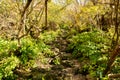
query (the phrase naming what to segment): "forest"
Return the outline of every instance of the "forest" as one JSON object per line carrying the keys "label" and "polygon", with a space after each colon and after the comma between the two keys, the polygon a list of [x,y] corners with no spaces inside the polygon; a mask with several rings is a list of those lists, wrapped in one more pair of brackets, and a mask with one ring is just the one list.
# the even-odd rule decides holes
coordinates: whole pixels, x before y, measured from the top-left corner
{"label": "forest", "polygon": [[119,40],[120,34],[120,0],[0,0],[0,80],[120,80],[120,38]]}

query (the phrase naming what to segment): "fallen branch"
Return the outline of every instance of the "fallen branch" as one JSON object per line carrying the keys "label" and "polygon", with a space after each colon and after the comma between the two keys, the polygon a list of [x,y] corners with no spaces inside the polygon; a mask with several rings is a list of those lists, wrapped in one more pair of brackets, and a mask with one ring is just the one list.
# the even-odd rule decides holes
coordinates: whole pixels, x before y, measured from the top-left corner
{"label": "fallen branch", "polygon": [[108,74],[108,78],[110,79],[115,78],[120,78],[120,73],[118,74]]}

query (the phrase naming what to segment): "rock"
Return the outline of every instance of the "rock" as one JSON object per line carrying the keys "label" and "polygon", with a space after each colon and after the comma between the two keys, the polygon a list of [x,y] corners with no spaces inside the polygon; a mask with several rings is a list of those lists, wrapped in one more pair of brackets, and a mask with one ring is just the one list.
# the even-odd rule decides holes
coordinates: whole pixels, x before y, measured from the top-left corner
{"label": "rock", "polygon": [[65,75],[64,80],[73,80],[72,76],[73,78],[73,75],[71,74],[66,74],[66,77]]}
{"label": "rock", "polygon": [[74,71],[74,75],[77,75],[81,73],[81,69],[79,68],[75,68]]}
{"label": "rock", "polygon": [[50,69],[55,70],[61,70],[65,67],[62,65],[55,65]]}
{"label": "rock", "polygon": [[62,60],[68,60],[72,59],[72,55],[69,53],[65,54],[67,53],[63,53],[61,57]]}
{"label": "rock", "polygon": [[37,68],[33,68],[31,69],[33,73],[36,72],[41,73],[45,73],[49,71],[43,68],[35,67]]}
{"label": "rock", "polygon": [[72,80],[86,80],[86,77],[81,74],[77,74],[79,75],[74,75],[72,78]]}
{"label": "rock", "polygon": [[[73,73],[73,69],[72,68],[65,68],[65,69],[63,69],[63,72],[65,72],[66,73],[65,75],[72,74]],[[67,73],[69,73],[67,74]]]}
{"label": "rock", "polygon": [[66,67],[73,67],[73,62],[69,60],[65,60],[61,62],[62,65]]}
{"label": "rock", "polygon": [[86,79],[89,80],[97,80],[94,78],[90,75],[86,75]]}

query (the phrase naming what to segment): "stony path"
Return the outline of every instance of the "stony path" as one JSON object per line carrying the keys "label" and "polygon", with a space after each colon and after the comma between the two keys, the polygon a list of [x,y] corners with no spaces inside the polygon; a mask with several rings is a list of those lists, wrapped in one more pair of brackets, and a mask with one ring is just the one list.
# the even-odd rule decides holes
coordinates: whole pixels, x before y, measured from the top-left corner
{"label": "stony path", "polygon": [[[67,45],[70,43],[63,37],[62,36],[64,34],[60,35],[61,37],[57,37],[57,38],[52,44],[51,42],[52,50],[55,51],[56,55],[53,59],[52,57],[50,64],[46,65],[49,67],[46,67],[51,69],[46,71],[43,73],[43,72],[41,73],[46,75],[45,76],[46,80],[49,80],[47,79],[52,80],[95,80],[88,75],[83,73],[82,70],[81,66],[82,66],[79,61],[75,59],[72,57],[72,53],[67,53],[66,51]],[[52,59],[53,61],[55,57],[59,57],[60,59],[60,64],[56,65],[55,65],[52,63]],[[36,80],[37,80],[38,76],[41,76],[39,75],[33,78]],[[41,71],[38,67],[39,71],[38,69],[39,72],[36,74],[42,74],[40,73]],[[43,68],[45,69],[45,64]]]}
{"label": "stony path", "polygon": [[[24,78],[25,77],[35,80],[42,80],[42,76],[43,78],[44,76],[45,80],[95,80],[92,78],[87,74],[86,74],[82,71],[82,67],[83,65],[78,60],[73,58],[72,55],[73,54],[69,52],[68,54],[66,51],[66,49],[69,43],[64,36],[64,34],[62,34],[55,39],[57,40],[55,40],[50,44],[48,44],[52,47],[51,50],[54,51],[56,56],[52,57],[53,58],[48,58],[48,63],[44,64],[39,61],[36,62],[38,66],[38,67],[31,69],[32,70],[28,73],[25,73],[24,76],[20,76]],[[55,65],[52,61],[56,58],[56,57],[60,59],[60,64]],[[20,80],[24,80],[22,79],[17,79]],[[28,75],[25,75],[26,74]]]}

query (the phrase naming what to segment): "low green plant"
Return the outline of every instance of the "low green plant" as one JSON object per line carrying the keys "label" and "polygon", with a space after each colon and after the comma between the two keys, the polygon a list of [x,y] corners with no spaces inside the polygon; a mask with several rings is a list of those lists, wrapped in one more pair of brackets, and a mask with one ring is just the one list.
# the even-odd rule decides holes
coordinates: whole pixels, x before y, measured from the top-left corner
{"label": "low green plant", "polygon": [[[98,77],[102,76],[102,72],[105,68],[106,66],[107,58],[108,54],[107,54],[109,47],[110,49],[110,44],[108,43],[110,43],[108,38],[106,34],[105,36],[105,33],[102,31],[96,29],[94,30],[89,32],[85,32],[78,34],[74,36],[70,39],[71,44],[68,46],[68,50],[72,50],[74,52],[72,52],[74,57],[77,58],[82,61],[87,59],[89,62],[89,66],[88,70],[91,75],[96,76],[100,76]],[[87,63],[86,65],[88,65]]]}
{"label": "low green plant", "polygon": [[11,70],[14,70],[16,66],[18,66],[20,61],[19,60],[17,57],[13,56],[10,57],[6,58],[5,58],[1,61],[0,62],[1,63],[0,66],[0,79],[5,78],[9,76],[13,76],[13,71]]}
{"label": "low green plant", "polygon": [[22,45],[20,51],[20,52],[22,55],[20,57],[21,61],[24,63],[28,62],[29,60],[33,60],[39,56],[41,55],[45,55],[49,56],[53,55],[53,53],[50,49],[50,46],[46,45],[44,41],[40,40],[37,41],[37,42],[33,39],[28,39],[30,38],[26,39],[23,39],[22,41]]}
{"label": "low green plant", "polygon": [[55,58],[53,61],[53,62],[55,65],[59,65],[60,63],[60,58]]}
{"label": "low green plant", "polygon": [[46,43],[48,43],[54,41],[55,39],[58,35],[60,31],[58,30],[56,31],[48,31],[41,34],[40,39]]}
{"label": "low green plant", "polygon": [[34,63],[37,57],[38,60],[38,57],[42,55],[43,57],[44,58],[45,58],[44,55],[53,55],[53,53],[50,49],[50,46],[46,45],[44,41],[40,40],[36,41],[34,39],[28,38],[23,38],[21,41],[21,46],[19,50],[18,48],[16,39],[15,41],[6,40],[1,38],[0,39],[0,56],[1,54],[0,59],[0,79],[7,79],[7,78],[11,79],[12,77],[14,78],[13,70],[18,66],[18,67],[22,65],[22,67],[27,68],[34,67],[32,66],[36,63]]}

